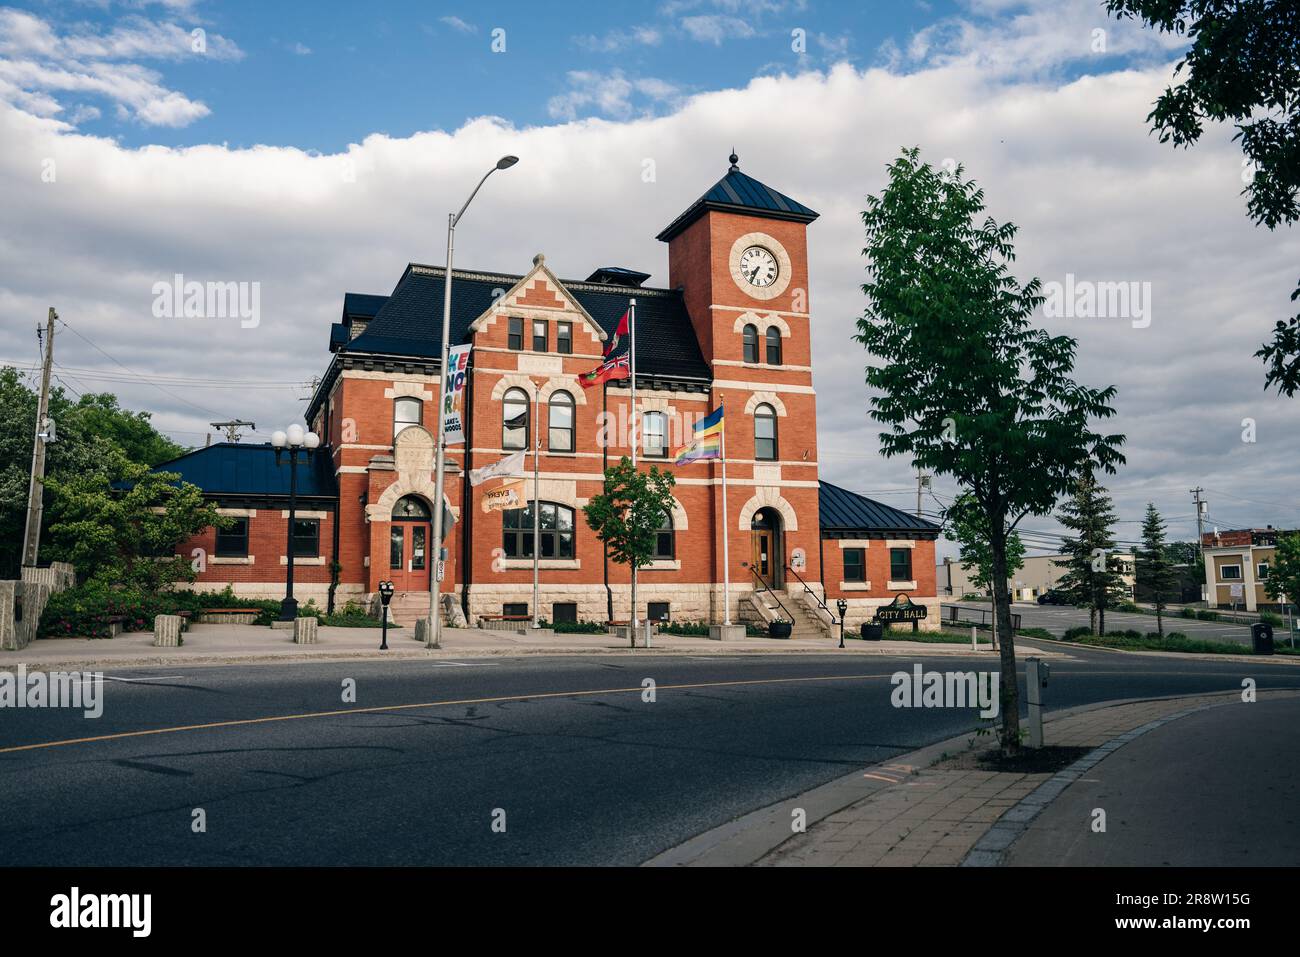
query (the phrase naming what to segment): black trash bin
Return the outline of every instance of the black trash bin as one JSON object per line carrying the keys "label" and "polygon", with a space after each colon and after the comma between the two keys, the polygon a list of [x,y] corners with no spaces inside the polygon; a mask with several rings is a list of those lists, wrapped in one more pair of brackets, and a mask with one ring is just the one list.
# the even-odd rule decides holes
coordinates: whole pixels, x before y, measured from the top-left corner
{"label": "black trash bin", "polygon": [[1257,622],[1251,626],[1253,649],[1255,655],[1274,655],[1274,646],[1272,626],[1265,622]]}
{"label": "black trash bin", "polygon": [[867,640],[882,640],[883,636],[883,627],[881,624],[869,622],[863,622],[860,627],[860,631],[862,639]]}

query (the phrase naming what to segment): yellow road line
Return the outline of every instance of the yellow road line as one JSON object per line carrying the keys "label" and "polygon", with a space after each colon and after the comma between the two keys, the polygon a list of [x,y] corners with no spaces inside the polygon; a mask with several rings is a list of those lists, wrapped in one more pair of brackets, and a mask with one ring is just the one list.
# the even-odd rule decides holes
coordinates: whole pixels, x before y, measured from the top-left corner
{"label": "yellow road line", "polygon": [[[575,697],[625,693],[639,693],[647,689],[638,685],[634,687],[560,692],[552,692],[450,700],[315,712],[222,721],[125,732],[0,748],[0,754],[163,734],[314,718],[377,713],[423,708],[518,701],[562,697]],[[825,681],[880,679],[891,677],[886,674],[865,674],[704,682],[670,685],[657,685],[655,690],[684,690],[701,688]]]}

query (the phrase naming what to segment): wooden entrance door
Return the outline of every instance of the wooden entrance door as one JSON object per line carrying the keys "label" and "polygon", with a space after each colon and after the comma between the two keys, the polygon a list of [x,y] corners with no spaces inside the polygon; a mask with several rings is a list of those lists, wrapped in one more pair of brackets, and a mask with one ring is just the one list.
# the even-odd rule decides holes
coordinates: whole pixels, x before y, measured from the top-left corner
{"label": "wooden entrance door", "polygon": [[390,576],[396,591],[428,592],[430,587],[430,572],[428,566],[428,546],[430,525],[418,522],[401,522],[393,521],[390,532]]}
{"label": "wooden entrance door", "polygon": [[751,566],[758,575],[769,588],[774,586],[773,552],[772,531],[766,529],[754,529],[751,533]]}

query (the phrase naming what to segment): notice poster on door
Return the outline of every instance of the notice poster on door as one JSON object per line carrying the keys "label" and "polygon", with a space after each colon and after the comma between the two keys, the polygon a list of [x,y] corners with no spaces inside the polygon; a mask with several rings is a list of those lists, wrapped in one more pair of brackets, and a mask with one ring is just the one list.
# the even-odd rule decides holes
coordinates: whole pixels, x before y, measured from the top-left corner
{"label": "notice poster on door", "polygon": [[463,403],[463,397],[468,376],[468,364],[472,345],[465,344],[451,347],[448,356],[448,370],[442,381],[442,408],[444,439],[447,445],[464,444],[464,436],[461,411]]}

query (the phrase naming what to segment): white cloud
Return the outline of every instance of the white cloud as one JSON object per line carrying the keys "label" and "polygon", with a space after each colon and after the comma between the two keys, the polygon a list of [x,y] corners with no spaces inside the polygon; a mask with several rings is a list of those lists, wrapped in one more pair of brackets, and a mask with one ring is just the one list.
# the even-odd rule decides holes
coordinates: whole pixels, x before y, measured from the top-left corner
{"label": "white cloud", "polygon": [[203,32],[200,45],[191,31],[172,23],[159,23],[131,15],[106,33],[97,33],[82,25],[61,35],[45,21],[27,12],[0,8],[0,96],[21,108],[42,115],[56,115],[63,107],[52,93],[73,92],[100,95],[115,104],[117,114],[147,125],[174,127],[186,125],[210,113],[207,106],[165,86],[160,73],[135,61],[144,59],[173,61],[199,56],[218,61],[237,61],[245,55],[235,43],[218,34]]}
{"label": "white cloud", "polygon": [[[125,149],[111,140],[72,133],[59,123],[0,105],[0,191],[6,198],[0,248],[0,358],[31,359],[30,327],[52,303],[66,320],[133,368],[158,374],[304,382],[328,363],[327,338],[345,291],[388,292],[409,260],[439,263],[445,251],[430,225],[458,206],[492,157],[514,152],[522,162],[489,181],[458,232],[458,261],[466,266],[523,272],[540,249],[561,276],[581,278],[597,265],[620,264],[653,272],[652,285],[668,285],[666,248],[652,237],[722,175],[733,143],[743,170],[823,213],[809,229],[813,354],[823,478],[864,491],[915,487],[908,461],[881,459],[862,375],[867,356],[850,338],[861,310],[863,197],[884,187],[884,167],[904,145],[920,144],[931,162],[960,159],[985,189],[990,215],[1019,224],[1017,275],[1151,282],[1155,309],[1149,329],[1103,320],[1043,320],[1044,327],[1079,337],[1077,378],[1090,385],[1117,384],[1119,415],[1106,426],[1128,435],[1128,465],[1110,483],[1125,521],[1137,521],[1148,498],[1159,504],[1180,537],[1195,529],[1187,488],[1210,488],[1211,514],[1220,524],[1299,525],[1297,508],[1254,504],[1291,502],[1300,459],[1294,440],[1298,405],[1262,390],[1263,369],[1251,355],[1290,306],[1300,235],[1252,228],[1244,212],[1239,151],[1228,130],[1210,130],[1196,150],[1173,150],[1149,135],[1144,117],[1169,79],[1169,63],[1067,80],[1010,77],[989,58],[957,58],[907,73],[840,65],[830,72],[758,78],[743,88],[693,95],[668,115],[638,116],[638,104],[663,101],[671,87],[616,74],[587,74],[574,81],[589,108],[632,117],[516,129],[499,120],[478,119],[457,130],[394,138],[375,134],[338,156],[314,156],[283,146]],[[251,418],[268,431],[302,414],[297,389],[180,389],[199,411],[149,387],[112,385],[132,407],[155,410],[163,428],[200,434],[216,416]],[[263,320],[255,330],[217,321],[152,319],[151,286],[179,272],[194,280],[261,281]],[[91,368],[107,362],[70,335],[60,343],[62,365]],[[911,509],[915,493],[878,492],[882,500]],[[1258,443],[1241,442],[1241,419],[1256,419]],[[41,182],[46,159],[57,163],[57,182]],[[641,178],[646,158],[655,160],[655,182]],[[947,499],[953,488],[939,479],[934,491]],[[1138,524],[1126,524],[1120,537],[1135,538]]]}
{"label": "white cloud", "polygon": [[580,48],[590,52],[606,53],[615,52],[635,46],[657,46],[662,40],[662,33],[653,27],[645,26],[637,26],[627,30],[619,29],[610,31],[600,36],[590,34],[573,37],[574,43]]}
{"label": "white cloud", "polygon": [[289,47],[292,53],[303,56],[310,55],[312,52],[311,48],[300,42],[296,42]]}
{"label": "white cloud", "polygon": [[740,18],[709,14],[681,18],[680,25],[693,40],[720,45],[726,39],[747,39],[755,36],[756,32],[749,22]]}
{"label": "white cloud", "polygon": [[454,15],[439,17],[439,21],[459,32],[467,34],[472,34],[477,33],[478,29],[476,25],[471,24],[459,17]]}
{"label": "white cloud", "polygon": [[[553,119],[574,120],[581,114],[594,111],[604,116],[619,119],[626,119],[638,114],[650,114],[657,105],[673,102],[680,94],[680,88],[666,81],[650,77],[627,77],[620,69],[605,73],[594,71],[570,71],[567,75],[569,90],[548,100],[548,113]],[[640,100],[640,105],[635,104],[633,100]]]}

